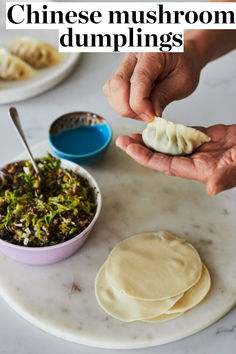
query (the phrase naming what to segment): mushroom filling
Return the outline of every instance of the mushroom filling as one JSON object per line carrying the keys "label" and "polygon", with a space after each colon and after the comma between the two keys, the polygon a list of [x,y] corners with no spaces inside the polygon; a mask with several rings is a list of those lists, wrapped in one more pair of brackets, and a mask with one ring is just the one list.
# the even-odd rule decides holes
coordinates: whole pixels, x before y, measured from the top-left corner
{"label": "mushroom filling", "polygon": [[67,169],[61,167],[61,160],[54,157],[49,154],[37,161],[40,172],[40,180],[34,171],[32,164],[28,161],[15,162],[7,165],[2,171],[0,178],[0,238],[13,244],[31,247],[35,247],[50,246],[64,242],[71,239],[83,231],[91,222],[94,218],[97,206],[96,201],[96,194],[94,188],[90,186],[89,181],[77,172]]}

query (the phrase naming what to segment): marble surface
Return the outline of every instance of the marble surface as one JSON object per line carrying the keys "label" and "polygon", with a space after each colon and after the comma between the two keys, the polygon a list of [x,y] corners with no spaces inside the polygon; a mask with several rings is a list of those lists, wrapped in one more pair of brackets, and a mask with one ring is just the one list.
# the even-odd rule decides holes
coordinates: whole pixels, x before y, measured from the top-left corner
{"label": "marble surface", "polygon": [[[109,106],[101,91],[102,86],[106,79],[117,67],[123,55],[113,54],[84,54],[73,73],[59,86],[44,94],[26,101],[16,104],[22,118],[22,123],[30,143],[34,144],[46,139],[49,124],[57,117],[64,113],[75,110],[90,110],[102,115],[112,123],[120,123],[121,119]],[[171,120],[191,125],[203,125],[207,126],[218,123],[230,124],[235,122],[236,63],[236,53],[235,51],[209,65],[203,70],[200,83],[196,92],[188,98],[171,104],[165,111],[165,116]],[[35,327],[23,319],[6,304],[4,300],[0,299],[0,311],[1,315],[0,328],[0,354],[28,354],[55,353],[60,354],[69,353],[100,354],[104,353],[104,349],[96,349],[64,341],[46,333]],[[231,354],[235,353],[236,341],[236,309],[234,308],[221,320],[199,333],[179,341],[153,348],[136,350],[137,353],[153,354],[157,352],[161,354],[209,354],[222,353]],[[0,160],[1,164],[18,155],[23,149],[7,117],[8,105],[1,105],[0,110]],[[105,352],[115,354],[116,350],[106,350]],[[130,353],[127,349],[122,353]]]}
{"label": "marble surface", "polygon": [[[236,270],[234,265],[236,220],[234,211],[236,202],[236,190],[223,193],[214,198],[207,196],[203,184],[169,177],[138,165],[121,151],[115,148],[113,141],[105,157],[98,163],[87,168],[97,181],[101,190],[103,205],[100,216],[86,243],[75,255],[64,261],[51,266],[35,267],[20,264],[0,254],[0,294],[12,308],[33,324],[44,330],[61,338],[75,342],[97,347],[124,349],[142,348],[170,342],[190,335],[204,328],[220,318],[236,304]],[[96,274],[106,259],[110,251],[120,240],[137,233],[162,230],[168,230],[184,238],[195,247],[209,270],[212,280],[212,287],[205,301],[194,309],[174,320],[159,324],[136,323],[124,323],[109,316],[100,308],[96,300],[94,290],[94,282]],[[122,125],[117,126],[113,125],[114,136],[132,132],[133,128]],[[34,156],[41,157],[48,149],[48,142],[33,149]],[[25,159],[25,154],[16,158]]]}

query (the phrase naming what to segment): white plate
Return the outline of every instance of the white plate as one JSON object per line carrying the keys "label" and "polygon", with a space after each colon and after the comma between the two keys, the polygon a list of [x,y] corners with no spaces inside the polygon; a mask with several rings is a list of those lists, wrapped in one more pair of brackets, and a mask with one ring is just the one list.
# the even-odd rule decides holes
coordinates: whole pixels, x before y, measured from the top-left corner
{"label": "white plate", "polygon": [[[80,53],[69,53],[65,54],[63,60],[57,65],[49,68],[38,70],[35,76],[29,80],[7,82],[0,80],[0,104],[10,103],[26,99],[42,93],[48,90],[56,85],[69,75],[77,63]],[[3,30],[1,29],[0,46],[7,48],[10,42],[15,38],[21,36],[29,36],[47,42],[57,47],[58,38],[57,31],[51,30],[13,30]]]}

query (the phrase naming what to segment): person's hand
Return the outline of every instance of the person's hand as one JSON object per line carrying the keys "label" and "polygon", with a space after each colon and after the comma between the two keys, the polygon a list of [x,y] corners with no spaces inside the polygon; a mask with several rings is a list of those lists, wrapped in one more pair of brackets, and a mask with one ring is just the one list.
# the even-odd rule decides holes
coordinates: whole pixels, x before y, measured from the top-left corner
{"label": "person's hand", "polygon": [[113,109],[121,116],[149,121],[154,116],[161,116],[162,112],[166,105],[175,100],[179,100],[191,94],[198,85],[200,73],[202,66],[196,47],[193,41],[185,39],[185,49],[184,53],[128,53],[118,69],[105,84],[104,88],[104,92]]}
{"label": "person's hand", "polygon": [[153,151],[144,146],[141,134],[135,134],[128,136],[121,136],[117,138],[116,145],[123,150],[138,163],[146,167],[174,176],[197,180],[206,184],[207,191],[209,195],[214,195],[222,191],[236,186],[236,124],[234,125],[216,125],[208,128],[196,127],[212,138],[210,142],[204,144],[192,154],[188,156],[171,156]]}

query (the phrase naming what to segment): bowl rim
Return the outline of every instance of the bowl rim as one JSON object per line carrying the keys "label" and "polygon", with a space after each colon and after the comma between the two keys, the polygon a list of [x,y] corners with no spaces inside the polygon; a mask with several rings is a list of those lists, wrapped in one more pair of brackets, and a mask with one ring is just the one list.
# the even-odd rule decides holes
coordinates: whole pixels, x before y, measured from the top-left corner
{"label": "bowl rim", "polygon": [[[97,208],[94,217],[89,225],[81,232],[77,235],[70,239],[64,242],[55,245],[49,246],[33,247],[29,247],[21,245],[17,245],[6,241],[0,238],[0,244],[1,244],[7,247],[12,248],[19,250],[23,252],[41,252],[45,251],[54,250],[65,246],[73,243],[87,234],[94,225],[98,218],[100,214],[102,205],[102,199],[100,187],[95,179],[86,169],[79,165],[71,161],[61,158],[60,157],[61,162],[65,164],[70,166],[74,170],[79,169],[80,173],[82,170],[82,176],[86,177],[89,181],[90,185],[96,189],[97,197]],[[16,162],[28,160],[26,159],[24,160],[14,160],[0,167],[0,171],[9,164]]]}
{"label": "bowl rim", "polygon": [[[72,112],[66,113],[62,115],[57,118],[50,124],[48,132],[48,139],[51,146],[56,152],[62,154],[66,157],[83,158],[94,156],[98,153],[104,150],[110,143],[112,139],[113,135],[113,133],[111,125],[108,121],[108,120],[97,114],[92,112],[86,111],[74,111]],[[58,149],[52,141],[52,136],[51,131],[53,124],[54,124],[61,119],[71,115],[80,114],[87,114],[91,115],[91,118],[95,117],[104,121],[104,124],[106,124],[108,128],[109,136],[107,140],[101,147],[94,151],[89,153],[81,154],[76,154],[64,152],[63,150]]]}

